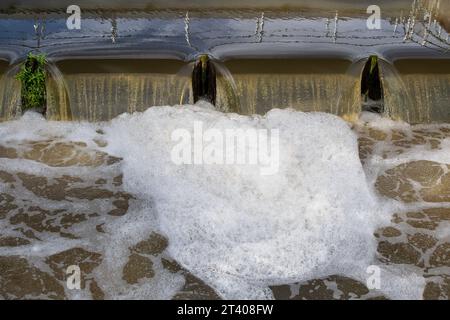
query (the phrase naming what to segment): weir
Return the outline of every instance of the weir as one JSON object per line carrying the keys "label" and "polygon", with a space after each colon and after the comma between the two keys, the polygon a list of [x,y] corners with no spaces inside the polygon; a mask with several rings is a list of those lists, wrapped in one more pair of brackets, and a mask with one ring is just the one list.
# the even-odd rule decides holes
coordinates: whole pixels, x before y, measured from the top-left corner
{"label": "weir", "polygon": [[[154,8],[147,8],[142,1],[134,1],[136,10],[127,10],[122,2],[98,2],[98,10],[87,4],[83,14],[83,27],[79,30],[68,30],[66,26],[67,13],[52,1],[37,10],[33,4],[24,2],[18,7],[0,8],[0,27],[3,32],[14,25],[14,31],[0,33],[0,102],[0,118],[5,121],[20,115],[20,83],[14,78],[29,52],[39,52],[47,56],[47,118],[54,120],[77,120],[100,121],[109,120],[124,112],[143,111],[152,106],[193,103],[202,99],[212,102],[218,110],[243,114],[264,114],[272,108],[291,108],[302,111],[321,111],[355,120],[362,110],[378,112],[387,117],[414,123],[449,122],[450,74],[450,43],[448,39],[448,5],[439,1],[383,1],[390,11],[383,11],[381,30],[367,30],[367,5],[350,1],[348,5],[322,0],[313,5],[304,1],[287,2],[285,8],[267,0],[264,6],[253,5],[233,10],[226,4],[202,7],[201,1],[191,5],[156,2]],[[372,56],[377,58],[374,78],[370,80],[367,72]],[[373,99],[374,90],[366,91],[369,82],[379,85],[378,99]],[[207,57],[208,62],[201,62],[202,57]]]}

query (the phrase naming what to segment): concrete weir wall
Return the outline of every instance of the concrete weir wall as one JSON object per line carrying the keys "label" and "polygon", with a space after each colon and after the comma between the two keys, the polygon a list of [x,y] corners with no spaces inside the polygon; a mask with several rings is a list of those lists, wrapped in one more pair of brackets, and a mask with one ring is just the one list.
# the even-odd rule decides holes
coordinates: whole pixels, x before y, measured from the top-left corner
{"label": "concrete weir wall", "polygon": [[[81,30],[68,30],[66,24],[67,14],[64,7],[73,1],[55,1],[7,0],[0,3],[0,28],[10,30],[0,34],[0,120],[8,120],[20,115],[21,87],[15,76],[30,52],[43,53],[47,58],[47,118],[54,120],[77,120],[100,121],[109,120],[124,112],[142,111],[153,106],[194,103],[199,92],[193,92],[193,72],[201,56],[208,56],[214,73],[213,82],[216,109],[243,114],[263,114],[273,108],[292,108],[302,111],[322,111],[348,118],[356,118],[362,107],[361,77],[365,63],[371,55],[379,58],[380,81],[383,87],[384,116],[415,123],[450,122],[450,43],[448,39],[450,1],[428,0],[395,0],[378,2],[383,11],[381,30],[367,30],[367,7],[372,1],[347,0],[343,1],[264,0],[241,3],[237,1],[185,1],[169,0],[165,1],[117,0],[77,1],[83,12]],[[430,27],[429,19],[423,20],[428,13],[438,22]],[[406,28],[408,18],[417,22],[412,30]]]}

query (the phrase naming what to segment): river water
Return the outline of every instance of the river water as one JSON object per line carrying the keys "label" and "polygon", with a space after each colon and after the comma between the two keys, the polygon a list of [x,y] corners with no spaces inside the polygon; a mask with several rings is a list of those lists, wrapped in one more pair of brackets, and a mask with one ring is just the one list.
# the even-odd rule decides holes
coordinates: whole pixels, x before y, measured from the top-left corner
{"label": "river water", "polygon": [[[450,133],[450,125],[409,125],[366,113],[355,123],[348,123],[332,115],[275,109],[264,116],[239,116],[215,111],[205,104],[194,106],[172,107],[154,107],[143,113],[125,114],[109,122],[53,122],[29,112],[21,119],[1,124],[0,164],[1,190],[0,293],[3,298],[97,299],[110,298],[188,299],[193,298],[276,298],[285,299],[412,298],[449,299]],[[201,121],[207,128],[253,128],[280,129],[280,170],[272,176],[262,176],[256,165],[175,165],[170,156],[175,143],[170,137],[174,129],[183,128],[191,132],[195,121]],[[66,270],[71,264],[80,266],[82,273],[82,290],[69,290],[66,285]],[[369,266],[380,267],[380,289],[368,290]]]}

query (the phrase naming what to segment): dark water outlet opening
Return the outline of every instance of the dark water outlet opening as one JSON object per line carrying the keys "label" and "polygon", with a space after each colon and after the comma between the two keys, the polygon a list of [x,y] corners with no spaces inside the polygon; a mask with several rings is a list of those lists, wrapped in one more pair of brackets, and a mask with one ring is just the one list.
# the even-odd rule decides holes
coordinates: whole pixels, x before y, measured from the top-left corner
{"label": "dark water outlet opening", "polygon": [[384,113],[384,99],[382,83],[380,76],[380,70],[377,56],[370,56],[364,68],[362,73],[361,84],[361,93],[363,101],[362,107],[363,111],[368,111],[378,113]]}
{"label": "dark water outlet opening", "polygon": [[16,77],[21,83],[21,102],[22,112],[32,109],[45,115],[46,111],[47,100],[46,83],[47,74],[46,67],[47,61],[45,55],[41,54],[36,54],[30,53],[25,61],[22,65],[20,70]]}
{"label": "dark water outlet opening", "polygon": [[214,105],[216,104],[216,71],[214,66],[208,56],[202,55],[196,63],[192,75],[192,84],[194,103],[200,100],[205,100],[209,102]]}

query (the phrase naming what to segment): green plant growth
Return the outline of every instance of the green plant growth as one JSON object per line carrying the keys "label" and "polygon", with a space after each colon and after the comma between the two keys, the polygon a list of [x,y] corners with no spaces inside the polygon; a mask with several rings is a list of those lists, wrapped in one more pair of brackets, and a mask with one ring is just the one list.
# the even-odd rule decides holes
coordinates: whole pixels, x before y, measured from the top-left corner
{"label": "green plant growth", "polygon": [[36,54],[30,53],[27,58],[27,59],[23,64],[20,71],[16,77],[21,83],[22,88],[21,93],[22,112],[34,108],[40,110],[45,114],[46,106],[46,78],[47,74],[46,69],[47,60],[44,54]]}

